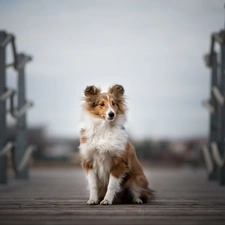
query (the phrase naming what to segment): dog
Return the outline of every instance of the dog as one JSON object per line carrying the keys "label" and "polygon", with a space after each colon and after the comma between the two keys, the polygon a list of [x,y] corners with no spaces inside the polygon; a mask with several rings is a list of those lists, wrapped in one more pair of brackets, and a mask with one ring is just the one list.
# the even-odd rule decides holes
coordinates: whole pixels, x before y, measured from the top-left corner
{"label": "dog", "polygon": [[98,204],[105,205],[109,205],[113,203],[135,203],[140,204],[149,202],[153,197],[152,190],[148,187],[149,185],[140,163],[138,159],[134,148],[128,139],[124,126],[126,119],[127,108],[124,95],[124,88],[120,85],[111,86],[106,93],[101,93],[101,89],[94,86],[87,86],[84,92],[84,103],[82,106],[82,118],[83,126],[80,132],[80,144],[79,149],[82,167],[86,171],[90,194],[89,200],[87,202],[88,205],[93,205]]}

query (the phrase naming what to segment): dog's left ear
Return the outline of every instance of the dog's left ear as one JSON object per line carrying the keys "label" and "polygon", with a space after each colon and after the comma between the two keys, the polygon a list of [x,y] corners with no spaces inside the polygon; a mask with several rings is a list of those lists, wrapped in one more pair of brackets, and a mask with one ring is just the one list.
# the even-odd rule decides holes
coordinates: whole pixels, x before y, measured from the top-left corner
{"label": "dog's left ear", "polygon": [[88,97],[97,96],[101,91],[101,89],[96,87],[97,86],[91,85],[93,86],[87,86],[85,90],[84,91],[85,96]]}
{"label": "dog's left ear", "polygon": [[119,97],[119,96],[123,96],[125,91],[122,85],[119,85],[117,84],[109,88],[108,93],[112,94]]}

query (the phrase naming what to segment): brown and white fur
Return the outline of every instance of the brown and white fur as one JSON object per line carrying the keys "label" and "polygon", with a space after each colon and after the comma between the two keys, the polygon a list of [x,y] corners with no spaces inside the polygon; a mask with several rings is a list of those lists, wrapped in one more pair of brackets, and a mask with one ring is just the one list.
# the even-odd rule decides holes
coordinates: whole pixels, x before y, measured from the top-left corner
{"label": "brown and white fur", "polygon": [[134,148],[129,141],[123,124],[126,122],[126,111],[127,109],[124,96],[124,88],[120,85],[115,85],[108,89],[108,93],[101,93],[100,89],[94,86],[89,86],[84,90],[85,98],[84,97],[85,102],[82,107],[83,127],[81,130],[80,145],[80,154],[83,168],[86,172],[90,191],[90,196],[87,204],[91,205],[96,204],[108,205],[114,202],[127,203],[137,203],[139,204],[149,202],[153,196],[151,191],[148,187],[148,182],[145,176],[141,165],[137,158]]}

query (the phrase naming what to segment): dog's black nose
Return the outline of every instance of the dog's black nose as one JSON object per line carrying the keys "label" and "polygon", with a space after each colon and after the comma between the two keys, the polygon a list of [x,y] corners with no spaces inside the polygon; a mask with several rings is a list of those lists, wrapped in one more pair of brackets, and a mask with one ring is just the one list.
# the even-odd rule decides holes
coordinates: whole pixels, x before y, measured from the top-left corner
{"label": "dog's black nose", "polygon": [[114,117],[114,113],[111,111],[112,112],[108,112],[110,113],[108,114],[110,118],[113,118]]}

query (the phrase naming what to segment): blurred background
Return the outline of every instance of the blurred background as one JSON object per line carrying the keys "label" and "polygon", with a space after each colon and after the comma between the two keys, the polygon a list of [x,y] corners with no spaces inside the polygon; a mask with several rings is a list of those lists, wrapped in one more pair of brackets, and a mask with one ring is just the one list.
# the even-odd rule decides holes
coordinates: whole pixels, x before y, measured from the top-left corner
{"label": "blurred background", "polygon": [[[202,165],[201,146],[207,142],[209,126],[209,115],[202,105],[203,100],[209,98],[209,89],[210,73],[203,61],[203,55],[209,51],[210,34],[224,27],[224,0],[218,0],[169,0],[116,0],[112,1],[90,0],[39,1],[13,0],[0,0],[0,29],[15,34],[18,51],[25,51],[33,56],[33,61],[26,66],[26,95],[34,101],[34,107],[28,112],[29,143],[36,144],[39,150],[34,154],[33,166],[54,164],[61,165],[79,165],[78,147],[79,143],[80,118],[83,93],[84,88],[88,85],[100,86],[104,92],[110,85],[118,83],[124,86],[129,109],[126,127],[132,142],[136,148],[138,156],[148,164],[172,166],[189,165],[195,167]],[[9,116],[7,120],[9,141],[15,139],[16,129],[15,121]],[[16,74],[12,68],[7,70],[7,86],[16,89]],[[7,48],[7,62],[12,62],[11,48]]]}

